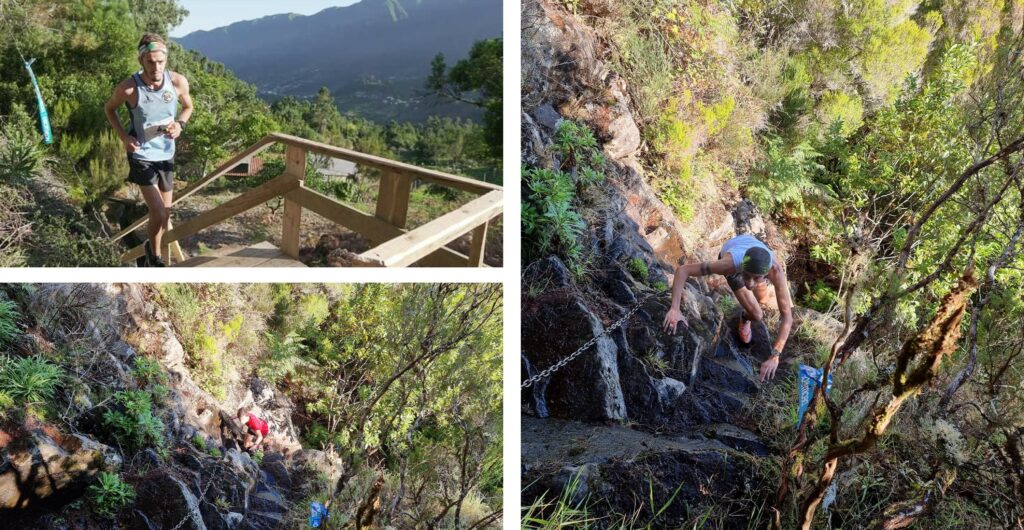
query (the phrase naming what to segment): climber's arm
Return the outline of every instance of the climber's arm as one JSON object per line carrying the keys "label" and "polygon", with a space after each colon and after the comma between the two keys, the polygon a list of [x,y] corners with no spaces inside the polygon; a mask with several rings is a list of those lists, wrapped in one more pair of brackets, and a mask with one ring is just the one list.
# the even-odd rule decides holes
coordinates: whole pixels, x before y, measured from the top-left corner
{"label": "climber's arm", "polygon": [[671,304],[663,323],[663,329],[674,334],[678,321],[683,321],[686,326],[685,319],[680,310],[682,296],[687,279],[691,276],[703,276],[711,274],[730,274],[736,271],[731,259],[725,258],[720,260],[686,264],[676,268],[673,280]]}
{"label": "climber's arm", "polygon": [[261,447],[262,442],[264,438],[262,432],[263,431],[257,431],[256,434],[256,438],[254,442],[254,447],[259,448]]}
{"label": "climber's arm", "polygon": [[776,338],[773,345],[775,352],[781,353],[785,346],[792,328],[793,322],[793,317],[792,313],[793,305],[789,289],[788,281],[784,269],[780,266],[778,271],[773,271],[771,280],[775,288],[777,302],[780,315]]}

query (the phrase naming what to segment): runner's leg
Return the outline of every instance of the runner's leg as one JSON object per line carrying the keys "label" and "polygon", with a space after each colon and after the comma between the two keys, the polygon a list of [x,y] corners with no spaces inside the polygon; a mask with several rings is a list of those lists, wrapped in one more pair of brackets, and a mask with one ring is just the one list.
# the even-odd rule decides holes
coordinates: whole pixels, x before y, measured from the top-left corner
{"label": "runner's leg", "polygon": [[160,255],[161,243],[162,237],[169,214],[164,202],[162,195],[156,185],[140,185],[141,192],[149,210],[149,219],[147,230],[152,250],[156,255]]}
{"label": "runner's leg", "polygon": [[[166,215],[163,225],[163,231],[165,232],[171,229],[170,213],[173,202],[173,188],[168,191],[161,191],[161,195]],[[170,254],[171,254],[169,246],[168,246],[165,254],[163,249],[159,252],[162,254],[164,262],[170,265]]]}

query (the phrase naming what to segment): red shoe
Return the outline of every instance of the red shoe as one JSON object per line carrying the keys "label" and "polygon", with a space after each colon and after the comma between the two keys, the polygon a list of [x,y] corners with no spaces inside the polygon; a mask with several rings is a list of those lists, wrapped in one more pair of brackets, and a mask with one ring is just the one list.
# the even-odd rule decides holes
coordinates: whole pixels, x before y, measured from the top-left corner
{"label": "red shoe", "polygon": [[738,334],[740,341],[744,344],[749,344],[751,340],[751,321],[747,320],[741,315],[738,330]]}

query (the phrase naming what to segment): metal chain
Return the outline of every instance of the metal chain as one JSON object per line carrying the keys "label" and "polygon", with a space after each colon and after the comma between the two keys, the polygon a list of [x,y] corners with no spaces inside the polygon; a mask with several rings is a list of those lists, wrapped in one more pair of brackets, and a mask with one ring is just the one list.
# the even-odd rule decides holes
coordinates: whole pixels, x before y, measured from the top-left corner
{"label": "metal chain", "polygon": [[603,337],[608,335],[623,324],[642,307],[643,303],[653,295],[647,295],[627,312],[624,316],[607,328],[600,334],[593,337],[574,352],[537,374],[522,382],[521,387],[523,389],[528,388],[541,380],[550,376],[581,355]]}
{"label": "metal chain", "polygon": [[[184,524],[190,520],[197,520],[201,523],[203,522],[201,512],[200,514],[196,508],[189,508],[189,513],[174,527],[170,530],[179,530]],[[205,488],[198,498],[197,507],[199,503],[205,502],[205,497],[207,492],[214,482],[213,477],[211,477]]]}

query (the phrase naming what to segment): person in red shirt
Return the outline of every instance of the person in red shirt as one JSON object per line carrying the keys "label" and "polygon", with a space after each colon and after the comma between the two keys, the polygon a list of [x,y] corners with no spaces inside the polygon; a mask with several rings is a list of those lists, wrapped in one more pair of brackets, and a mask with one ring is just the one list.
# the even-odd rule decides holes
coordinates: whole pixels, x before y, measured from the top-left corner
{"label": "person in red shirt", "polygon": [[245,434],[242,443],[242,449],[252,453],[262,449],[262,443],[269,432],[269,427],[268,423],[245,408],[240,408],[236,414]]}

